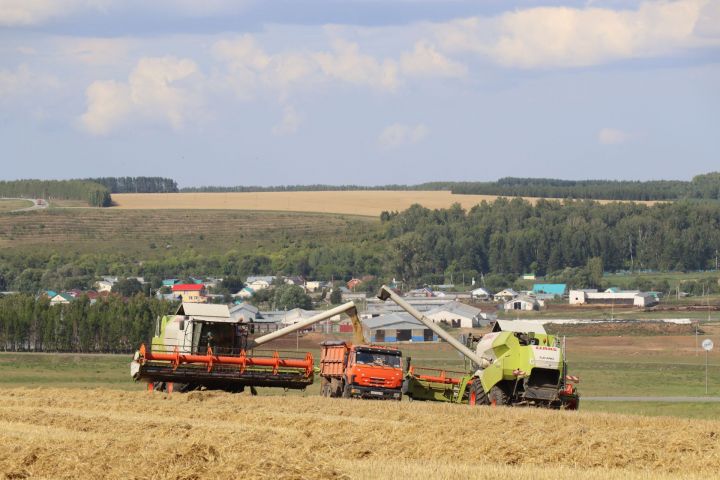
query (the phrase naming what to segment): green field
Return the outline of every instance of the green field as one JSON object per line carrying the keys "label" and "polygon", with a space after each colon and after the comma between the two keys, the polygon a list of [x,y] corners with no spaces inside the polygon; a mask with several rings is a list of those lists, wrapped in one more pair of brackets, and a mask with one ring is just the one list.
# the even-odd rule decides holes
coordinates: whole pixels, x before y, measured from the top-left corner
{"label": "green field", "polygon": [[5,212],[31,207],[33,204],[33,202],[26,200],[4,199],[0,199],[0,213]]}
{"label": "green field", "polygon": [[[603,355],[589,347],[584,351],[570,350],[570,373],[581,377],[580,391],[586,397],[610,396],[627,397],[659,396],[704,397],[704,355],[681,356],[677,354],[669,344],[667,351],[658,353],[653,351],[631,355],[625,354]],[[39,354],[29,353],[1,353],[0,358],[0,384],[1,388],[33,387],[106,388],[124,390],[139,390],[144,388],[144,384],[133,383],[129,377],[130,355]],[[619,402],[585,401],[582,408],[593,411],[704,418],[720,417],[720,403],[704,403],[696,402],[680,403],[623,401]],[[404,356],[411,356],[413,365],[441,369],[464,371],[463,359],[445,343],[421,345],[402,345]],[[709,396],[720,396],[720,358],[716,353],[711,360]],[[307,391],[301,392],[278,389],[259,389],[260,395],[319,395],[319,385],[317,381]],[[317,363],[319,357],[319,348],[305,349],[301,342],[300,351],[311,350]],[[289,341],[280,348],[291,349]],[[598,339],[598,346],[602,346],[604,339]]]}
{"label": "green field", "polygon": [[349,242],[378,223],[372,218],[327,214],[249,211],[205,210],[116,210],[83,208],[79,209],[51,209],[0,215],[0,247],[9,252],[35,252],[49,247],[57,254],[80,253],[124,253],[146,259],[164,256],[169,252],[191,250],[201,254],[225,253],[230,250],[256,249],[261,246],[269,252],[291,245],[300,240],[320,240],[327,238],[335,242]]}

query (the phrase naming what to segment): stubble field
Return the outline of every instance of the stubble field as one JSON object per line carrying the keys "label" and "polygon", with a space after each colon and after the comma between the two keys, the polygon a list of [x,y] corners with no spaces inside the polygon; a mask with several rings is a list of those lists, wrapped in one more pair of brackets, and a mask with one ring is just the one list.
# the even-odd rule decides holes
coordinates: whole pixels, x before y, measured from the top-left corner
{"label": "stubble field", "polygon": [[[167,394],[146,392],[129,378],[129,355],[33,354],[0,354],[0,474],[8,478],[132,478],[181,479],[224,478],[353,479],[400,478],[634,479],[713,478],[720,467],[720,403],[602,402],[583,400],[580,412],[481,407],[423,402],[385,402],[320,398],[315,384],[305,392],[261,389],[259,395],[200,392]],[[577,337],[568,340],[572,374],[580,375],[583,396],[703,395],[703,358],[694,353],[694,338],[686,335],[655,337]],[[462,360],[446,344],[402,345],[402,350],[417,365],[462,370]],[[711,396],[720,394],[718,355],[711,355]],[[299,350],[316,352],[322,335],[312,334],[299,338]],[[273,347],[290,350],[296,348],[296,338],[285,338]]]}
{"label": "stubble field", "polygon": [[711,478],[720,469],[720,422],[587,413],[463,406],[415,402],[379,402],[308,397],[255,397],[214,392],[166,395],[158,393],[93,390],[25,389],[0,391],[0,470],[8,478],[293,478],[373,479],[378,478],[494,478],[543,479],[574,478],[606,479]]}

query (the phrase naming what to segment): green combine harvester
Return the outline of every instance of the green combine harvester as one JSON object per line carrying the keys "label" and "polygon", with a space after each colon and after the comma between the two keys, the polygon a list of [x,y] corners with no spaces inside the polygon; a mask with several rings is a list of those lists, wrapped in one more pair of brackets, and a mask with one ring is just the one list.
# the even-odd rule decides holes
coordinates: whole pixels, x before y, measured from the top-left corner
{"label": "green combine harvester", "polygon": [[436,333],[468,359],[473,368],[466,372],[460,372],[414,367],[408,358],[403,391],[412,400],[441,401],[474,405],[503,405],[530,406],[574,410],[579,408],[579,394],[576,389],[577,377],[568,376],[563,347],[555,336],[548,335],[542,326],[510,321],[497,321],[492,332],[478,338],[470,337],[466,345],[460,342],[418,311],[387,287],[383,285],[378,296],[382,300],[391,299],[414,317]]}

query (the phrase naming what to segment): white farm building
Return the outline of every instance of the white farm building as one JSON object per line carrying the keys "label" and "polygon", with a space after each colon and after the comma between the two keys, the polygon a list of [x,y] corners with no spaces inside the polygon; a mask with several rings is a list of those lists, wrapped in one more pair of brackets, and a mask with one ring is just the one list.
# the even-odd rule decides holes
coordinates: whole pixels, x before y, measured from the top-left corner
{"label": "white farm building", "polygon": [[658,304],[657,298],[651,294],[638,291],[608,291],[600,292],[594,289],[587,289],[585,290],[571,290],[569,294],[569,304],[574,305],[582,305],[589,304],[598,305],[633,306],[641,308],[649,307]]}

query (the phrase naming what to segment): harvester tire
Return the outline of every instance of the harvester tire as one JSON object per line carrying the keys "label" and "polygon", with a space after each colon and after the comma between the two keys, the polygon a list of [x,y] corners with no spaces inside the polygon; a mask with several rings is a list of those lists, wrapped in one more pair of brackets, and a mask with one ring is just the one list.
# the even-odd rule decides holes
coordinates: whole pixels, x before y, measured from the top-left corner
{"label": "harvester tire", "polygon": [[481,383],[480,379],[476,378],[471,383],[469,387],[469,394],[468,401],[469,405],[473,406],[480,405],[489,405],[490,403],[489,399]]}
{"label": "harvester tire", "polygon": [[497,385],[496,385],[491,388],[488,397],[489,403],[492,405],[501,406],[505,406],[509,404],[508,397],[503,389]]}

